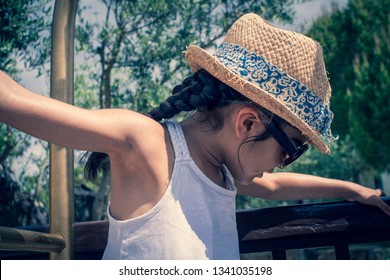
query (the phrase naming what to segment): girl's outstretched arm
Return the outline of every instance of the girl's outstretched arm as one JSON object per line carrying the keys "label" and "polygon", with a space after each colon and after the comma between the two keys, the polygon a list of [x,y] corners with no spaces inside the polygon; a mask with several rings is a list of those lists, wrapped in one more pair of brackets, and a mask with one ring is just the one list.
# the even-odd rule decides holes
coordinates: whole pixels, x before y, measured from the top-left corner
{"label": "girl's outstretched arm", "polygon": [[123,220],[141,215],[150,210],[162,197],[168,184],[171,165],[168,166],[168,161],[173,162],[169,157],[167,152],[169,141],[164,127],[159,123],[141,114],[128,110],[115,109],[99,110],[87,110],[36,94],[22,87],[0,70],[0,122],[4,122],[18,129],[41,139],[60,145],[76,149],[102,152],[108,154],[110,159],[112,189],[110,207],[111,214],[118,219]]}
{"label": "girl's outstretched arm", "polygon": [[[130,147],[133,140],[132,136],[136,137],[141,132],[144,125],[151,121],[150,119],[132,111],[128,110],[113,109],[101,110],[88,110],[76,107],[32,92],[21,86],[0,70],[0,122],[4,122],[22,131],[49,142],[68,147],[83,150],[90,150],[109,153],[113,150],[122,150]],[[143,125],[137,125],[142,120]]]}
{"label": "girl's outstretched arm", "polygon": [[336,198],[359,202],[364,204],[376,206],[390,216],[390,207],[380,197],[382,191],[364,187],[358,184],[351,182],[325,178],[309,175],[293,173],[264,173],[263,178],[256,178],[250,185],[244,186],[237,185],[239,194],[275,200],[288,200],[311,199],[321,198],[326,199]]}

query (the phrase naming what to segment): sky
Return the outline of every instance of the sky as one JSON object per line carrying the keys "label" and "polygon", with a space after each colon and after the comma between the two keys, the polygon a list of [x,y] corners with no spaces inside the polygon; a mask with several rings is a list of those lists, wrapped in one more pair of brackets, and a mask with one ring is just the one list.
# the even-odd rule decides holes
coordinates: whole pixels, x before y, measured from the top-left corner
{"label": "sky", "polygon": [[315,20],[327,11],[329,11],[332,3],[336,3],[341,8],[345,7],[349,0],[313,0],[306,3],[293,5],[296,13],[294,23],[283,26],[285,28],[294,31],[299,31],[300,26],[303,24],[309,24]]}
{"label": "sky", "polygon": [[[348,4],[348,0],[313,0],[306,3],[293,5],[296,13],[295,18],[293,24],[281,25],[277,23],[274,23],[275,25],[289,30],[296,31],[300,31],[302,26],[302,25],[307,26],[317,18],[323,14],[327,11],[329,11],[332,3],[337,3],[339,7],[344,7]],[[48,94],[49,82],[44,77],[36,78],[37,73],[33,71],[27,71],[23,70],[20,76],[21,76],[21,84],[27,88],[35,92],[42,94]],[[98,17],[103,14],[98,12],[103,6],[95,0],[80,0],[80,3],[90,6],[94,8],[94,12],[92,12],[90,16],[97,20],[102,19],[102,17]],[[23,69],[22,66],[19,69]]]}

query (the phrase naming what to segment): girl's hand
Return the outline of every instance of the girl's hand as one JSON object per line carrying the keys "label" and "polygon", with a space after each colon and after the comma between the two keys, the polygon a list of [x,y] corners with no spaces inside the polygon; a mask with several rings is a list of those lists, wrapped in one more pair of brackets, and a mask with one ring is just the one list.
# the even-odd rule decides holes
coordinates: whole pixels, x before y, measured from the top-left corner
{"label": "girl's hand", "polygon": [[360,190],[359,195],[346,200],[351,201],[355,201],[364,204],[378,207],[379,208],[386,214],[390,216],[390,206],[385,203],[381,198],[380,196],[384,194],[383,193],[380,189],[374,189],[362,187],[360,187]]}

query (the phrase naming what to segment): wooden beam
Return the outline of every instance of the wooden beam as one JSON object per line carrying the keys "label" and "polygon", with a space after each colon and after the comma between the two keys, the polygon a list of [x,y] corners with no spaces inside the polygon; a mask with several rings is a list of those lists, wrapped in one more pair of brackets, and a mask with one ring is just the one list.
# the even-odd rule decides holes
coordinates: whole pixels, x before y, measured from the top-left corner
{"label": "wooden beam", "polygon": [[[66,242],[66,247],[61,253],[50,253],[51,259],[73,259],[74,219],[73,176],[73,151],[51,143],[50,148],[50,223],[51,233],[62,235]],[[52,39],[51,70],[50,93],[51,97],[61,101],[73,104],[74,72],[74,42],[75,22],[78,0],[57,0],[55,3],[52,27]]]}

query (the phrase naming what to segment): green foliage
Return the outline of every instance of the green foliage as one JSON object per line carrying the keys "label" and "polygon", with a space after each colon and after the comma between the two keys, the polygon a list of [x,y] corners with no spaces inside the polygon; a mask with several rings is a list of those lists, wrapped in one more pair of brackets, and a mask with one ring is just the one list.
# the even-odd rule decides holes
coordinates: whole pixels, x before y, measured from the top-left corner
{"label": "green foliage", "polygon": [[0,225],[5,226],[17,226],[28,225],[47,224],[48,220],[48,215],[42,204],[34,200],[30,194],[30,193],[24,191],[19,184],[5,176],[5,173],[0,172]]}
{"label": "green foliage", "polygon": [[284,171],[315,175],[318,176],[332,178],[360,183],[360,177],[364,177],[371,174],[374,171],[360,158],[354,143],[348,136],[345,139],[334,142],[330,145],[331,151],[331,155],[325,155],[312,148],[293,164],[282,171]]}
{"label": "green foliage", "polygon": [[30,142],[31,138],[30,136],[23,133],[17,131],[11,127],[5,124],[0,124],[0,165],[9,172],[13,161],[15,159],[22,156],[26,148],[30,146]]}
{"label": "green foliage", "polygon": [[354,65],[355,80],[353,90],[349,96],[349,103],[351,108],[349,119],[351,135],[362,155],[372,166],[379,170],[384,170],[388,171],[390,167],[390,148],[388,144],[390,141],[390,78],[390,24],[386,29],[382,28],[374,37],[375,45],[369,55],[364,53],[356,58]]}
{"label": "green foliage", "polygon": [[28,66],[42,70],[42,66],[49,56],[49,45],[50,41],[48,36],[49,24],[47,23],[48,15],[51,11],[51,6],[48,0],[43,1],[31,0],[18,0],[12,1],[0,0],[0,69],[11,74],[16,74],[16,58],[20,59]]}
{"label": "green foliage", "polygon": [[240,210],[245,209],[252,209],[270,207],[282,206],[289,205],[289,203],[296,203],[294,202],[280,201],[263,199],[261,198],[250,197],[250,196],[237,195],[236,198],[236,209]]}
{"label": "green foliage", "polygon": [[320,42],[324,49],[325,62],[331,78],[330,82],[333,90],[332,99],[332,108],[335,114],[333,126],[334,131],[343,138],[350,134],[350,140],[354,142],[357,150],[361,156],[370,166],[378,171],[388,171],[390,166],[389,150],[388,145],[390,139],[389,98],[390,100],[389,75],[390,62],[389,55],[389,15],[390,1],[362,0],[350,0],[347,7],[341,10],[334,7],[332,13],[325,15],[315,22],[307,33]]}

